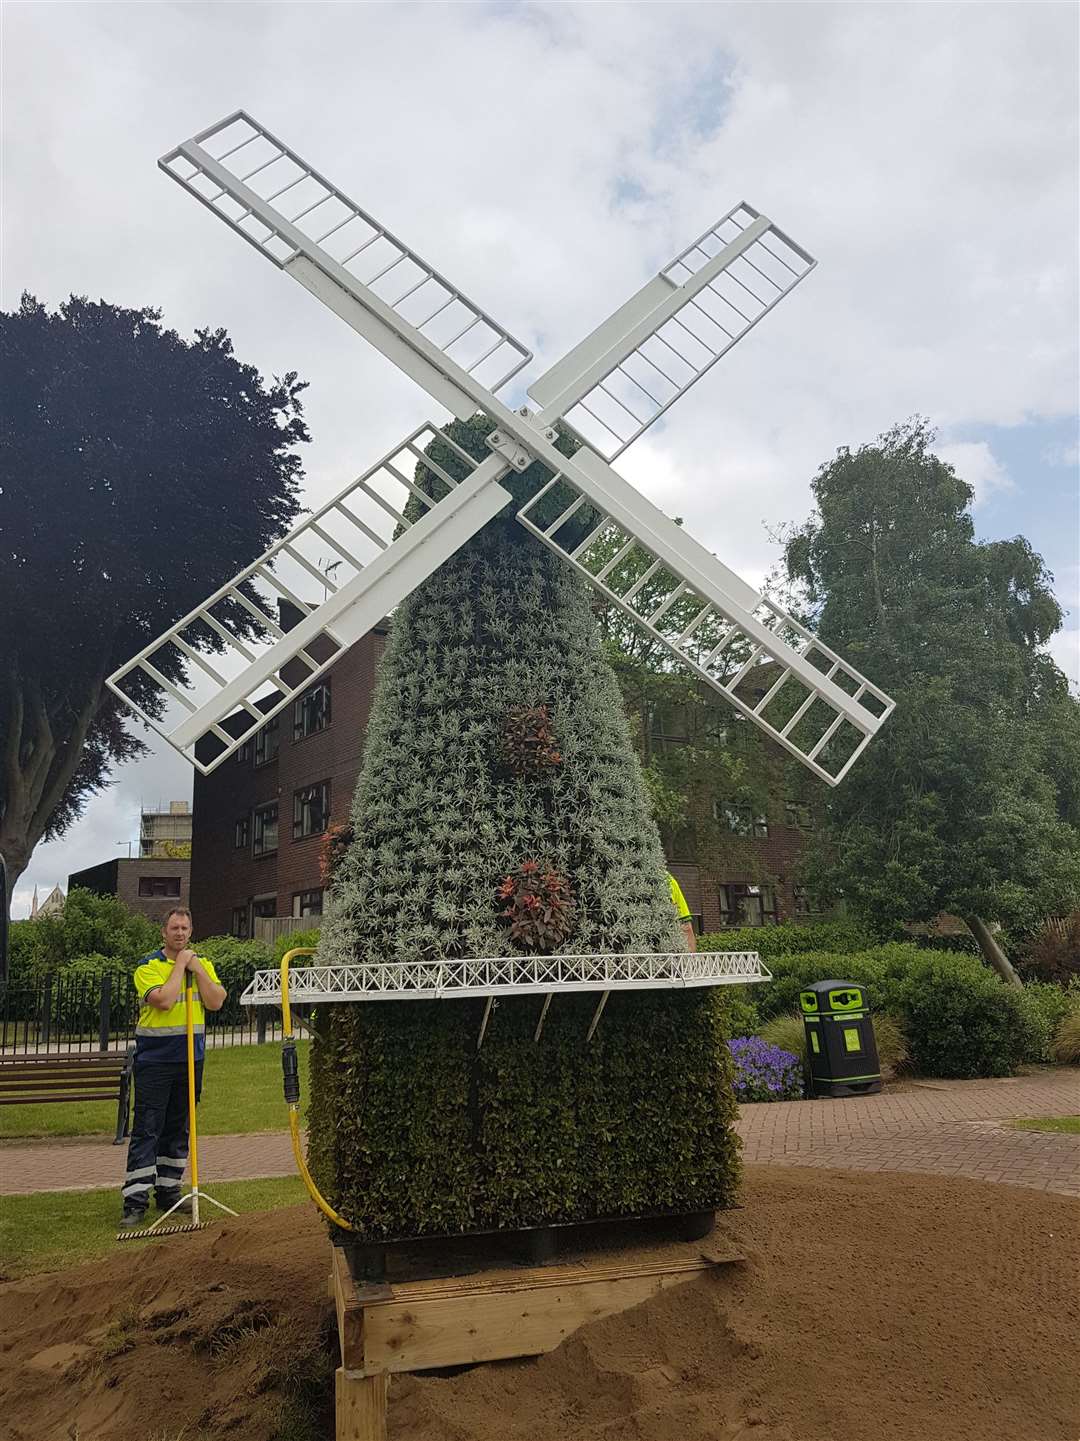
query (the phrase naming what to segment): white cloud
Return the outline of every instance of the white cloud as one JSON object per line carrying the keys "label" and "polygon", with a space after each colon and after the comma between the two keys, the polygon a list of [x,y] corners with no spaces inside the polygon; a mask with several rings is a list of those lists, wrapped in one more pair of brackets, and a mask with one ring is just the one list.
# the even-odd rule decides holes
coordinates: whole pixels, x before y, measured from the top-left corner
{"label": "white cloud", "polygon": [[938,446],[935,451],[941,459],[952,465],[958,476],[972,486],[975,493],[974,504],[976,508],[984,504],[996,492],[1015,489],[1015,483],[986,442],[966,442]]}
{"label": "white cloud", "polygon": [[[156,170],[156,157],[241,103],[538,351],[537,374],[737,200],[747,199],[820,259],[820,267],[619,464],[727,563],[760,577],[774,561],[764,524],[806,517],[812,474],[841,445],[858,445],[917,410],[946,430],[1072,414],[1077,396],[1076,316],[1077,12],[1065,6],[761,5],[8,5],[4,15],[4,307],[25,287],[54,304],[72,290],[131,304],[159,303],[172,326],[225,325],[240,356],[269,374],[295,369],[312,382],[305,405],[315,441],[306,454],[309,500],[324,498],[436,409],[410,382]],[[115,852],[116,805],[137,810],[138,794],[181,795],[153,764],[131,767],[68,840],[34,857],[41,883]],[[946,447],[983,499],[1010,481],[988,446]],[[1031,534],[1053,570],[1073,561],[1062,536]]]}

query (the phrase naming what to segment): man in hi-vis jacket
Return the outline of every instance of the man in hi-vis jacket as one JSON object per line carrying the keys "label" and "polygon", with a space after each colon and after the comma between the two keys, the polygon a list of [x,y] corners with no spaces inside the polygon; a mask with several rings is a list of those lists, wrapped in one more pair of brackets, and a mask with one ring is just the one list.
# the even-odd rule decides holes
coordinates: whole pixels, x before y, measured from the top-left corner
{"label": "man in hi-vis jacket", "polygon": [[[158,1208],[164,1212],[179,1201],[189,1142],[185,978],[189,971],[194,980],[193,1015],[196,1100],[200,1096],[205,1049],[205,1010],[218,1011],[227,997],[211,963],[187,948],[192,932],[191,912],[182,906],[168,910],[162,926],[162,947],[139,964],[133,979],[142,1004],[136,1031],[134,1116],[122,1193],[123,1205],[121,1227],[133,1229],[142,1225],[153,1189]],[[189,1199],[179,1210],[191,1211]]]}

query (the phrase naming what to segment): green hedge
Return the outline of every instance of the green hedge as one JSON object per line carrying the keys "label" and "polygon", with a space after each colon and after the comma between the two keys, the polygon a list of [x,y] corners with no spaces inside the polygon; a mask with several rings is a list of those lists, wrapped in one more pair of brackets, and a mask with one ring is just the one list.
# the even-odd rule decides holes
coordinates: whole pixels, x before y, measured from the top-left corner
{"label": "green hedge", "polygon": [[475,1049],[483,1007],[481,1001],[336,1007],[320,1020],[313,1051],[308,1157],[321,1189],[367,1237],[439,1234],[650,1213],[677,1213],[729,1206],[735,1199],[740,1164],[729,1128],[735,1116],[731,1063],[724,1040],[722,1008],[714,993],[613,994],[591,1043],[584,1042],[596,997],[560,995],[553,1000],[539,1045],[532,1040],[541,1002],[532,998],[507,999],[495,1009],[482,1049]]}
{"label": "green hedge", "polygon": [[787,923],[775,926],[734,928],[699,936],[697,946],[699,951],[758,951],[767,964],[774,959],[809,952],[829,952],[838,955],[862,951],[877,945],[881,938],[871,929],[857,921],[845,919],[808,924]]}
{"label": "green hedge", "polygon": [[[725,993],[730,1035],[756,1034],[773,1019],[797,1011],[799,991],[810,982],[830,978],[851,980],[866,987],[874,1011],[895,1014],[908,1037],[912,1067],[921,1073],[947,1078],[1008,1075],[1020,1064],[1052,1061],[1051,1042],[1056,1027],[1075,1003],[1064,987],[1032,984],[1021,991],[1004,985],[979,956],[926,948],[910,941],[865,946],[866,933],[846,924],[816,927],[779,927],[727,932],[702,938],[702,949],[757,949],[772,973],[772,981]],[[813,949],[823,941],[841,943]]]}

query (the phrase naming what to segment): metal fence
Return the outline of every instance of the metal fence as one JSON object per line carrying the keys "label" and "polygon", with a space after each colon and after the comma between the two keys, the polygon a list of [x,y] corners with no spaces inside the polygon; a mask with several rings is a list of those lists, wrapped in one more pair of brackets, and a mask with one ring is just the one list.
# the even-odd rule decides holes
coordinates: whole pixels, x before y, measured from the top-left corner
{"label": "metal fence", "polygon": [[[120,970],[99,975],[66,975],[59,972],[41,977],[31,983],[0,985],[0,1055],[97,1053],[123,1049],[134,1040],[140,1005],[130,970]],[[221,1011],[206,1014],[207,1046],[260,1043],[281,1038],[281,1013],[274,1007],[242,1008],[238,999],[254,971],[249,974],[228,978],[229,995]]]}

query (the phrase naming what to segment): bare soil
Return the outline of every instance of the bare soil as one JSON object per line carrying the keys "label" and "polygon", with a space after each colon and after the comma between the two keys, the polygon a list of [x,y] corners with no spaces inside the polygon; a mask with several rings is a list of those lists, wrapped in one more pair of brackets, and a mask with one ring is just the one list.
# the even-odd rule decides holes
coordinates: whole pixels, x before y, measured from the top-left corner
{"label": "bare soil", "polygon": [[[395,1376],[391,1388],[389,1441],[914,1441],[1079,1441],[1080,1372],[1075,1364],[1075,1337],[1080,1334],[1080,1205],[1068,1199],[1028,1190],[937,1177],[757,1167],[748,1169],[742,1210],[722,1217],[718,1237],[743,1249],[748,1259],[664,1293],[639,1307],[583,1328],[545,1358],[480,1366],[445,1376]],[[0,1286],[0,1438],[9,1441],[333,1441],[328,1399],[332,1371],[325,1232],[311,1207],[258,1215],[198,1234],[124,1246],[106,1260]]]}

